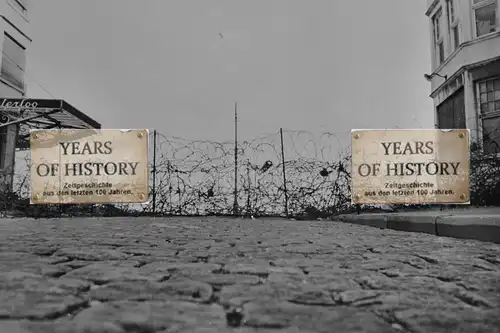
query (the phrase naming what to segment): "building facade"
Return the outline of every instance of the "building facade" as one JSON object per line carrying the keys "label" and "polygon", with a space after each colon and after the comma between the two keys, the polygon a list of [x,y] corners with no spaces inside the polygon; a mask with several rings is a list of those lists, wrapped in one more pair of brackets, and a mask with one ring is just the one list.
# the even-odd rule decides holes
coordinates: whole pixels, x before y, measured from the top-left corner
{"label": "building facade", "polygon": [[472,141],[481,144],[485,153],[500,153],[500,0],[428,0],[426,14],[429,18],[432,62],[432,73],[426,77],[431,83],[431,96],[434,102],[435,124],[437,128],[447,129],[458,128],[467,128],[471,130]]}
{"label": "building facade", "polygon": [[[25,77],[27,50],[31,42],[29,27],[30,0],[0,0],[0,31],[1,35],[0,48],[2,54],[0,66],[0,98],[20,98],[25,96],[27,87],[25,83]],[[14,164],[16,143],[18,132],[18,124],[14,124],[6,127],[0,127],[0,183],[11,185],[14,171]],[[3,116],[0,120],[4,123],[10,121]]]}

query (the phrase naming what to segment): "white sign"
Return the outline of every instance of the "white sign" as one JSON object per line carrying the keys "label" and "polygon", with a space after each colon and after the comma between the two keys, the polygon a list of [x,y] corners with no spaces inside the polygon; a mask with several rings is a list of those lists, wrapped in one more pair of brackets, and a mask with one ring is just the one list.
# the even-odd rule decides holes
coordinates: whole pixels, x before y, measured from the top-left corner
{"label": "white sign", "polygon": [[455,204],[469,203],[469,130],[352,130],[352,203],[359,204]]}
{"label": "white sign", "polygon": [[64,129],[62,130],[38,130],[32,131],[30,136],[31,156],[31,182],[32,186],[31,203],[38,204],[70,203],[75,204],[106,203],[143,203],[148,201],[148,130],[116,130]]}

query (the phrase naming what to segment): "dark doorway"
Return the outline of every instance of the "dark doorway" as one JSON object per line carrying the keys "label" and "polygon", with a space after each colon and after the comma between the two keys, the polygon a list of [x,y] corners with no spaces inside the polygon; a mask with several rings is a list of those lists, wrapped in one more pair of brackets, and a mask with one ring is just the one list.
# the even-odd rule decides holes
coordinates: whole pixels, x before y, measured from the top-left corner
{"label": "dark doorway", "polygon": [[462,87],[457,91],[449,97],[437,107],[438,123],[438,129],[465,129],[466,127],[465,109],[464,94],[464,88]]}

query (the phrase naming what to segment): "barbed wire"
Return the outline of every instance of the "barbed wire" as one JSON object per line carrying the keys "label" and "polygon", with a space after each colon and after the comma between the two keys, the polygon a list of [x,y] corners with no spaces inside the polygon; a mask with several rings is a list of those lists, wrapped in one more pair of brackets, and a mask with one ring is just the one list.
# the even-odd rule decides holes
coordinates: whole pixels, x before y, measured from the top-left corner
{"label": "barbed wire", "polygon": [[[237,179],[236,197],[240,214],[257,216],[274,215],[283,215],[286,211],[293,216],[305,214],[314,216],[329,215],[352,209],[350,201],[351,186],[350,171],[350,133],[321,133],[316,135],[306,131],[283,130],[283,147],[279,132],[264,134],[250,140],[243,141],[238,144],[238,164],[235,165],[234,141],[219,142],[207,140],[189,140],[184,138],[169,136],[156,132],[156,145],[151,130],[150,161],[150,203],[146,205],[104,205],[106,209],[163,215],[230,215],[234,213],[235,183],[235,166]],[[500,161],[497,156],[486,155],[477,147],[471,147],[471,204],[500,206]],[[30,161],[28,152],[16,153],[16,166],[13,189],[0,199],[0,211],[14,210],[20,207],[12,207],[13,194],[23,209],[38,209],[29,205],[30,181]],[[41,210],[50,210],[70,214],[73,208],[55,206],[44,206]],[[285,186],[283,169],[286,177],[286,190],[288,202],[285,207]],[[7,170],[0,177],[8,177],[13,174]],[[282,149],[286,160],[282,161]],[[156,164],[152,159],[156,154]]]}
{"label": "barbed wire", "polygon": [[316,136],[309,132],[284,130],[283,134],[284,138],[282,147],[279,133],[266,134],[238,144],[238,154],[239,164],[235,165],[233,142],[194,141],[157,134],[156,152],[157,160],[153,171],[156,178],[156,212],[168,214],[232,214],[234,206],[235,166],[237,171],[237,182],[238,186],[236,194],[240,213],[250,215],[282,215],[285,211],[285,190],[283,173],[282,148],[285,155],[284,170],[287,179],[286,188],[288,199],[288,212],[294,214],[302,213],[309,209],[332,212],[337,210],[348,203],[349,190],[348,154],[344,154],[337,134],[326,133]]}
{"label": "barbed wire", "polygon": [[[211,214],[222,215],[233,214],[235,191],[234,187],[236,166],[237,184],[236,196],[240,214],[257,216],[268,215],[283,215],[287,210],[290,215],[304,214],[312,211],[328,213],[333,213],[346,207],[350,200],[350,153],[342,144],[342,138],[349,139],[349,132],[340,134],[330,133],[323,133],[319,135],[304,131],[283,130],[283,148],[281,144],[280,133],[267,133],[250,140],[243,141],[238,144],[238,165],[235,165],[235,156],[234,141],[219,142],[207,140],[193,140],[156,133],[156,144],[151,130],[150,151],[150,204],[145,206],[129,205],[120,205],[120,209],[138,209],[144,212],[168,215],[202,215]],[[28,198],[30,182],[29,172],[29,154],[17,154],[16,173],[13,191],[21,198]],[[283,170],[286,177],[286,189],[288,200],[285,210],[285,188]],[[283,169],[282,148],[285,158]],[[152,159],[156,154],[156,164]],[[154,196],[155,204],[151,203]],[[153,189],[153,177],[155,185]]]}

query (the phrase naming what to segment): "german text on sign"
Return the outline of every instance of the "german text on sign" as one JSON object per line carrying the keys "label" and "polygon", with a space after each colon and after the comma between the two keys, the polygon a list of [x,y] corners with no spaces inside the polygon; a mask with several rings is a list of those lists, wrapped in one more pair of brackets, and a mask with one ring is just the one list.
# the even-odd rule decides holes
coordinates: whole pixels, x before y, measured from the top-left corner
{"label": "german text on sign", "polygon": [[469,130],[352,130],[352,202],[358,204],[452,204],[469,202]]}
{"label": "german text on sign", "polygon": [[38,130],[32,131],[30,136],[31,154],[31,181],[32,185],[31,202],[38,204],[69,203],[76,204],[105,203],[143,203],[148,201],[148,130],[103,130],[81,129],[64,129],[62,130]]}

